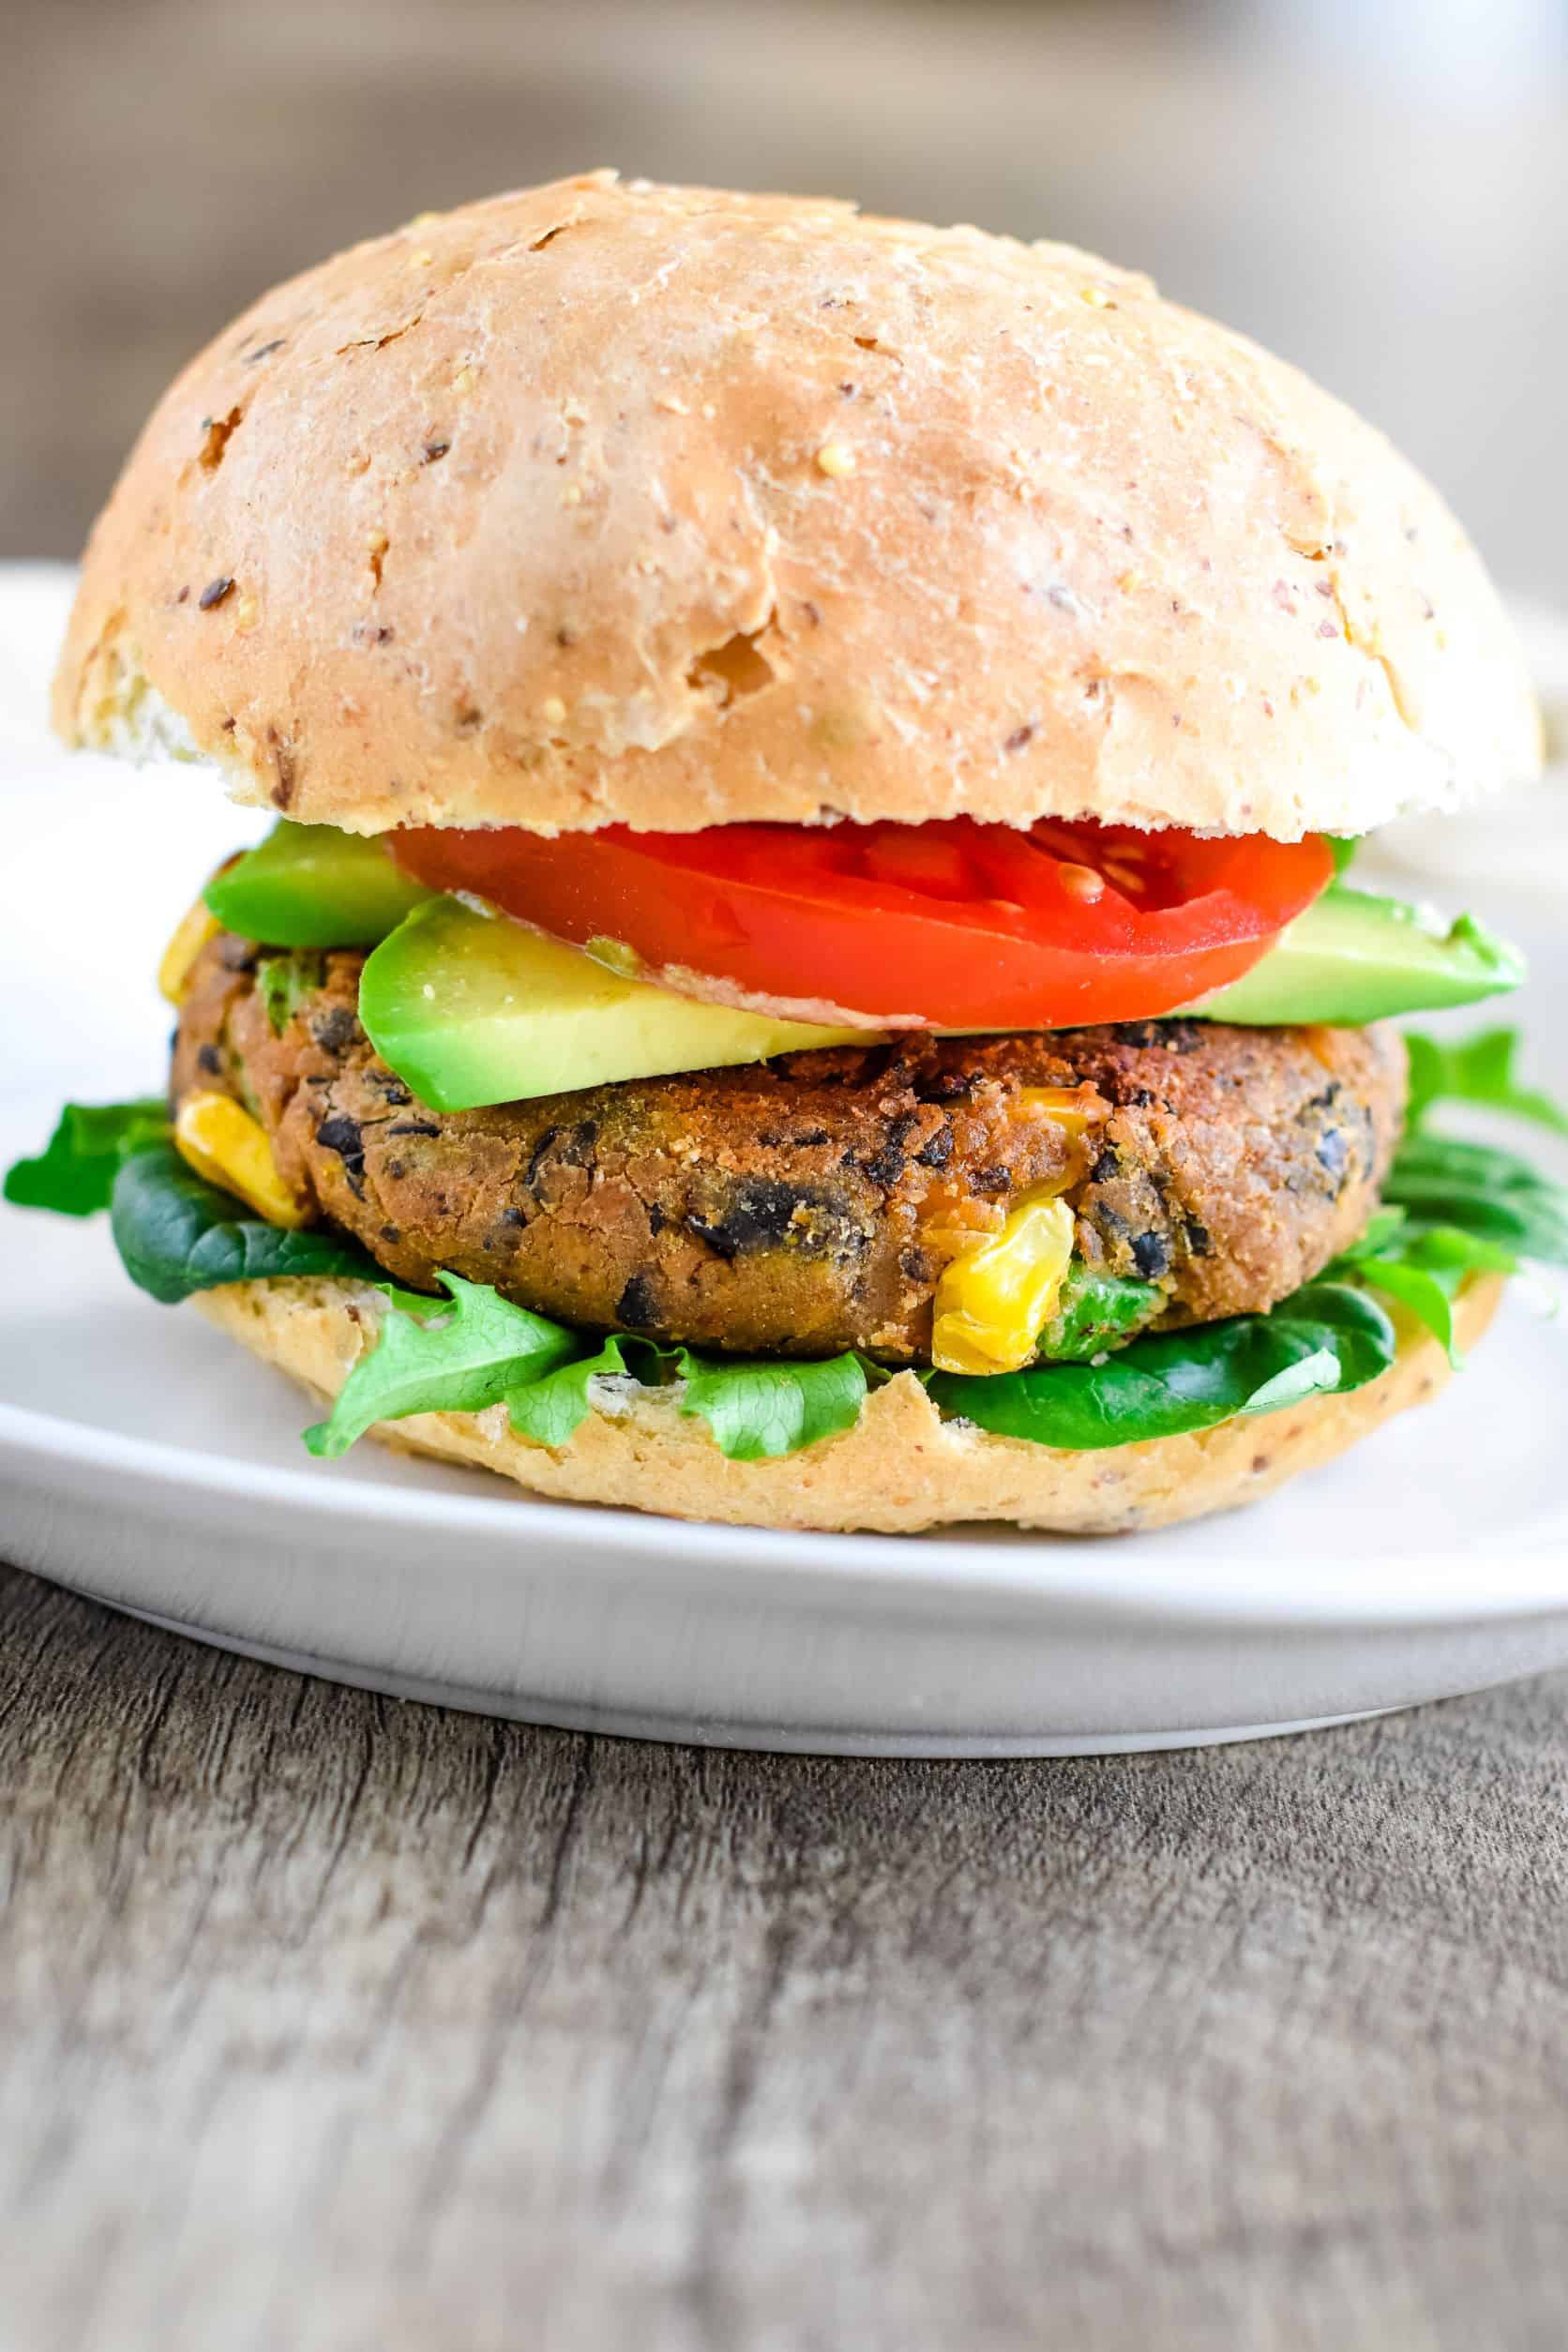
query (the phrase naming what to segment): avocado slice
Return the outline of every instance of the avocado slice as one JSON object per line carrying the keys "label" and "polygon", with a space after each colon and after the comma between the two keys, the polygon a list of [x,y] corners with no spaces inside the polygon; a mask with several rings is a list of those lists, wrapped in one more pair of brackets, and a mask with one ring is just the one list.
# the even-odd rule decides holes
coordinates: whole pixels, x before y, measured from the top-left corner
{"label": "avocado slice", "polygon": [[1468,914],[1446,926],[1440,917],[1397,899],[1357,891],[1335,882],[1284,932],[1268,954],[1243,978],[1187,1009],[1192,1017],[1243,1025],[1362,1025],[1395,1014],[1452,1008],[1511,990],[1527,977],[1522,955]]}
{"label": "avocado slice", "polygon": [[435,896],[397,868],[383,840],[347,834],[331,825],[304,825],[282,820],[262,843],[218,874],[204,893],[208,910],[226,928],[267,945],[297,948],[371,947],[385,938],[417,906]]}
{"label": "avocado slice", "polygon": [[[361,974],[360,1018],[378,1053],[427,1105],[449,1112],[643,1078],[759,1062],[779,1053],[876,1042],[884,1032],[812,1025],[688,998],[622,974],[586,954],[458,898],[429,894],[372,952]],[[1398,901],[1332,886],[1247,976],[1190,1009],[1194,1017],[1251,1025],[1359,1024],[1395,1013],[1456,1005],[1517,986],[1524,975],[1523,958],[1466,916],[1448,928]]]}
{"label": "avocado slice", "polygon": [[584,953],[447,896],[417,907],[370,955],[362,972],[359,1007],[362,1025],[380,1056],[431,1108],[449,1112],[628,1079],[763,1061],[774,1054],[874,1040],[880,1032],[821,1027],[682,997],[662,988],[622,976]]}

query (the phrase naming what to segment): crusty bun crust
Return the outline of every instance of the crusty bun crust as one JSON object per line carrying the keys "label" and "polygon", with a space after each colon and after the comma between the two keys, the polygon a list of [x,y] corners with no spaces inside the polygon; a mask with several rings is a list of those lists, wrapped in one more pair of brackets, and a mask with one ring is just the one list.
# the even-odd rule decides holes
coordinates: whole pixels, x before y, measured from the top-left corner
{"label": "crusty bun crust", "polygon": [[1408,808],[1445,807],[1537,765],[1538,719],[1516,643],[1479,561],[1440,500],[1376,432],[1288,366],[1159,297],[1151,284],[1072,249],[861,217],[844,204],[649,186],[597,173],[415,220],[270,293],[188,367],[156,411],[92,539],[56,688],[56,724],[68,740],[102,748],[189,750],[220,761],[238,797],[359,832],[413,822],[690,829],[738,820],[1089,817],[1274,834],[1368,829]]}
{"label": "crusty bun crust", "polygon": [[[1435,1394],[1449,1375],[1446,1356],[1434,1338],[1406,1321],[1395,1365],[1364,1389],[1198,1434],[1089,1454],[1062,1452],[942,1421],[915,1376],[904,1372],[869,1396],[855,1428],[777,1461],[727,1460],[698,1418],[681,1415],[676,1392],[606,1384],[601,1402],[565,1448],[545,1450],[515,1435],[501,1406],[478,1414],[416,1415],[371,1432],[392,1448],[490,1469],[540,1497],[624,1506],[690,1519],[808,1530],[910,1532],[987,1519],[1063,1533],[1121,1533],[1169,1525],[1259,1499],[1299,1472],[1329,1460],[1398,1411]],[[325,1400],[335,1395],[376,1327],[378,1294],[345,1282],[304,1281],[236,1285],[204,1293],[197,1301],[211,1320]],[[1486,1329],[1503,1287],[1499,1276],[1473,1280],[1458,1301],[1458,1343],[1467,1348]]]}

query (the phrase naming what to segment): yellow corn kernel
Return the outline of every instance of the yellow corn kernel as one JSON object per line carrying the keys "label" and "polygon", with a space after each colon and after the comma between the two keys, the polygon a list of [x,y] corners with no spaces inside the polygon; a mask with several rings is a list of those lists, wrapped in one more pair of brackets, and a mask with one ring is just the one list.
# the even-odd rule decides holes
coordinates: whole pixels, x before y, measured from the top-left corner
{"label": "yellow corn kernel", "polygon": [[193,966],[203,948],[222,927],[199,897],[181,920],[164,950],[158,971],[158,986],[164,999],[176,1007],[183,1002]]}
{"label": "yellow corn kernel", "polygon": [[932,1358],[939,1370],[983,1376],[1018,1369],[1033,1360],[1040,1332],[1050,1319],[1072,1256],[1075,1231],[1074,1213],[1062,1198],[1037,1193],[1024,1196],[1011,1211],[1001,1232],[953,1261],[942,1274],[935,1293]]}
{"label": "yellow corn kernel", "polygon": [[305,1212],[281,1180],[268,1138],[262,1124],[231,1097],[214,1091],[190,1094],[182,1105],[173,1126],[174,1144],[188,1166],[204,1179],[234,1194],[268,1223],[293,1229],[306,1223]]}
{"label": "yellow corn kernel", "polygon": [[1075,1089],[1039,1087],[1019,1089],[1016,1099],[1020,1108],[1048,1119],[1075,1138],[1080,1138],[1088,1124],[1102,1123],[1108,1114],[1109,1107],[1090,1085]]}

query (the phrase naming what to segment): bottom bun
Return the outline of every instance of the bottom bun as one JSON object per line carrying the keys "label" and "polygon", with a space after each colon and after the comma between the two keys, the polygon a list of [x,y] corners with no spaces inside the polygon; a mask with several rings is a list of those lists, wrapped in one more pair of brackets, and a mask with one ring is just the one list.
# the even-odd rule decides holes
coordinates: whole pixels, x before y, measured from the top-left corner
{"label": "bottom bun", "polygon": [[[397,1450],[488,1468],[540,1497],[622,1506],[685,1518],[799,1530],[910,1531],[985,1520],[1072,1534],[1122,1533],[1170,1525],[1260,1499],[1295,1474],[1329,1460],[1402,1410],[1433,1396],[1449,1377],[1447,1355],[1429,1333],[1403,1319],[1398,1360],[1380,1378],[1351,1394],[1320,1396],[1264,1417],[1235,1419],[1208,1431],[1090,1452],[1061,1451],[942,1420],[916,1377],[905,1371],[869,1395],[855,1427],[778,1460],[729,1460],[698,1418],[680,1413],[677,1390],[603,1383],[600,1404],[564,1448],[542,1448],[515,1434],[501,1405],[475,1414],[425,1414],[377,1426],[370,1435]],[[351,1283],[311,1280],[233,1285],[198,1297],[205,1315],[248,1348],[329,1402],[374,1334],[381,1305],[377,1292]],[[1468,1348],[1486,1330],[1503,1288],[1500,1276],[1472,1280],[1456,1304],[1456,1339]]]}

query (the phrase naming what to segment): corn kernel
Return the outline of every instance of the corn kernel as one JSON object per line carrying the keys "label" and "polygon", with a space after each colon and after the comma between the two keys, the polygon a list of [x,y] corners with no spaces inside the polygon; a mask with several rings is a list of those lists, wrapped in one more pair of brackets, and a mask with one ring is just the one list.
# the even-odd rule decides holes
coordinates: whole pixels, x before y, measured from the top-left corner
{"label": "corn kernel", "polygon": [[946,1267],[935,1293],[932,1358],[939,1370],[971,1375],[988,1375],[1019,1369],[1034,1358],[1040,1331],[1048,1322],[1071,1259],[1075,1234],[1074,1213],[1062,1198],[1035,1193],[1019,1199],[1000,1232]]}
{"label": "corn kernel", "polygon": [[176,1006],[183,1003],[193,967],[204,947],[222,927],[209,912],[203,898],[194,902],[173,933],[159,961],[156,982],[165,1001]]}
{"label": "corn kernel", "polygon": [[258,1121],[230,1096],[215,1092],[202,1092],[185,1099],[174,1123],[173,1138],[180,1154],[196,1174],[235,1195],[269,1223],[291,1229],[305,1224],[306,1213],[281,1180],[267,1135]]}
{"label": "corn kernel", "polygon": [[839,442],[831,442],[817,449],[815,461],[819,469],[826,475],[833,478],[845,477],[856,470],[856,454],[849,445]]}
{"label": "corn kernel", "polygon": [[1108,1107],[1092,1086],[1074,1089],[1041,1087],[1020,1087],[1016,1099],[1018,1106],[1030,1113],[1045,1117],[1075,1138],[1080,1138],[1088,1124],[1101,1123],[1108,1114]]}

